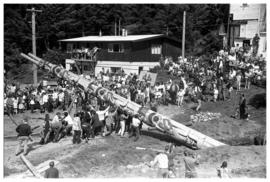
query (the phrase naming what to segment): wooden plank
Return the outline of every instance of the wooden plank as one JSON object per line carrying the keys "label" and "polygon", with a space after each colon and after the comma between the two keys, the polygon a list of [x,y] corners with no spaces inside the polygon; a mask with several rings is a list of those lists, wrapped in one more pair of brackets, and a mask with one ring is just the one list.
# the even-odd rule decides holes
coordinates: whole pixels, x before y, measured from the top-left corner
{"label": "wooden plank", "polygon": [[[44,162],[39,164],[40,165],[35,166],[36,169],[40,174],[46,171],[49,167],[49,163],[52,161],[54,161],[56,167],[59,163],[59,161],[53,160],[48,160]],[[6,177],[11,178],[27,178],[31,177],[29,178],[33,177],[33,175],[31,171],[29,170],[28,170],[24,172],[19,174],[14,174]]]}
{"label": "wooden plank", "polygon": [[15,120],[13,117],[14,116],[8,115],[12,122],[17,126],[19,125]]}
{"label": "wooden plank", "polygon": [[24,155],[20,155],[20,157],[21,159],[31,172],[34,176],[38,178],[42,178],[41,174],[37,171],[37,170],[31,163]]}
{"label": "wooden plank", "polygon": [[[41,173],[45,172],[49,167],[49,163],[52,161],[54,161],[54,164],[55,166],[59,164],[59,161],[52,160],[48,160],[44,162],[39,164],[39,165],[35,167],[38,172]],[[30,176],[32,174],[30,170],[27,171],[22,174],[25,176]]]}

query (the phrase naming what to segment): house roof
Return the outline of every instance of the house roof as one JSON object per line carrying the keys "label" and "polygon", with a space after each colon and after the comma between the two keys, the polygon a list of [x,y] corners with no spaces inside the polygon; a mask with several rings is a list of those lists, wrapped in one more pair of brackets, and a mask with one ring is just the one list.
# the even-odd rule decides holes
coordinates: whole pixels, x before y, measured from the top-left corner
{"label": "house roof", "polygon": [[152,34],[150,35],[136,35],[118,36],[88,36],[75,38],[59,40],[59,41],[64,42],[113,42],[126,41],[130,41],[134,42],[139,41],[152,39],[160,37],[166,37],[162,34]]}

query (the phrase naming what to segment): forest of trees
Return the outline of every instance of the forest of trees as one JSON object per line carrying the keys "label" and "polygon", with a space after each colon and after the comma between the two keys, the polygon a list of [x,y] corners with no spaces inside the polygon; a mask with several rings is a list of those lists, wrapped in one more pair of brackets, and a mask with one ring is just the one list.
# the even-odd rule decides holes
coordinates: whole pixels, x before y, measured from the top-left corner
{"label": "forest of trees", "polygon": [[115,35],[115,22],[121,22],[121,26],[128,29],[129,34],[166,34],[181,41],[182,37],[182,31],[183,11],[187,11],[186,20],[186,55],[204,55],[219,50],[222,46],[222,39],[218,34],[218,30],[221,23],[227,24],[228,18],[229,4],[69,4],[37,4],[33,5],[29,4],[4,4],[4,67],[6,71],[27,62],[19,56],[19,52],[32,52],[32,46],[31,12],[26,11],[33,7],[42,11],[41,13],[37,13],[36,20],[37,52],[38,56],[43,56],[52,52],[61,52],[58,40],[83,36],[96,35],[101,31],[103,35]]}

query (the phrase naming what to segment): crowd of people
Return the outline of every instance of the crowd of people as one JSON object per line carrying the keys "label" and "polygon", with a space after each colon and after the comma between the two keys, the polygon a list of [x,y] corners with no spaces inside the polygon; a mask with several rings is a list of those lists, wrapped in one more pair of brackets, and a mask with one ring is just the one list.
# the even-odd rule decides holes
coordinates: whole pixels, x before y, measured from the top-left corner
{"label": "crowd of people", "polygon": [[[244,89],[250,89],[251,83],[255,83],[262,80],[265,75],[266,68],[264,57],[254,57],[250,51],[238,47],[234,47],[228,52],[222,50],[216,55],[209,59],[203,57],[197,58],[192,57],[183,59],[180,57],[178,62],[166,61],[164,65],[168,72],[170,79],[166,82],[157,82],[153,84],[147,79],[139,79],[138,75],[121,73],[115,74],[100,72],[97,77],[85,77],[94,80],[94,84],[107,88],[117,94],[152,110],[156,111],[159,104],[167,105],[170,103],[181,107],[187,102],[193,102],[197,103],[196,111],[200,110],[203,102],[217,102],[231,99],[232,92],[243,90],[242,83],[244,83]],[[37,87],[32,86],[21,88],[18,84],[5,82],[4,91],[4,104],[5,112],[10,116],[19,114],[30,111],[32,113],[37,112],[44,113],[44,122],[40,144],[45,144],[51,141],[56,143],[64,137],[73,135],[72,143],[76,144],[81,143],[82,139],[86,142],[97,136],[105,137],[114,133],[122,137],[129,136],[134,137],[134,141],[138,141],[144,117],[136,113],[131,113],[120,106],[118,107],[109,102],[103,100],[93,92],[83,90],[77,85],[59,78],[57,87],[53,88],[41,84]],[[19,153],[19,147],[23,144],[25,149],[24,154],[27,154],[27,136],[30,136],[29,127],[24,126],[16,130],[19,134],[19,146],[15,154]],[[241,94],[238,112],[233,116],[242,119],[247,119],[248,117],[245,95]],[[26,118],[23,125],[27,125]],[[56,110],[56,114],[52,117]]]}
{"label": "crowd of people", "polygon": [[[213,101],[214,102],[230,99],[233,91],[239,91],[243,90],[242,83],[244,83],[244,89],[249,89],[251,83],[262,78],[265,71],[265,61],[260,57],[254,57],[246,50],[237,47],[231,49],[229,53],[222,50],[217,55],[206,61],[203,57],[179,59],[178,63],[167,61],[164,65],[171,77],[176,79],[170,79],[166,82],[158,82],[153,85],[149,80],[144,78],[140,80],[136,74],[126,74],[123,72],[115,75],[108,73],[100,72],[97,77],[86,77],[95,80],[95,84],[106,88],[125,98],[149,108],[156,112],[159,104],[169,105],[168,103],[175,104],[182,107],[185,102],[193,102],[197,103],[196,111],[200,110],[203,102]],[[86,141],[98,135],[104,136],[109,135],[113,132],[118,133],[122,138],[127,131],[130,135],[134,135],[137,141],[140,132],[136,129],[141,127],[142,123],[143,117],[134,113],[130,113],[103,100],[93,93],[86,92],[76,85],[59,78],[57,87],[53,88],[41,84],[37,87],[30,86],[22,89],[18,85],[6,83],[4,95],[4,107],[8,115],[14,115],[22,113],[30,109],[32,114],[38,110],[41,113],[46,113],[45,118],[44,140],[40,143],[48,142],[49,136],[54,135],[53,140],[55,142],[59,141],[62,136],[70,135],[71,128],[74,128],[74,142],[78,144],[80,134]],[[242,94],[237,111],[233,116],[242,119],[247,119],[248,115],[246,108],[246,100],[244,94]],[[54,109],[63,113],[58,112],[51,121],[49,113],[54,113]],[[75,112],[71,117],[69,109],[75,107]]]}

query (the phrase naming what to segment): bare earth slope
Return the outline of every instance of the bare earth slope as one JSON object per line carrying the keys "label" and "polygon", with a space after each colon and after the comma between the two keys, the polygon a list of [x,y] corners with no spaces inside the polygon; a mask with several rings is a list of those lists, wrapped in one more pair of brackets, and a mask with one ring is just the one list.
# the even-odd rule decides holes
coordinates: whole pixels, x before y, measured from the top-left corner
{"label": "bare earth slope", "polygon": [[[168,140],[161,134],[155,134],[144,131],[139,141],[135,142],[131,139],[127,138],[121,138],[114,134],[108,137],[91,140],[88,144],[84,143],[77,145],[72,145],[70,137],[65,138],[58,143],[51,143],[42,146],[38,144],[39,136],[34,137],[31,150],[27,157],[32,164],[36,166],[41,163],[47,160],[56,160],[60,162],[58,166],[61,177],[90,177],[94,178],[127,177],[155,177],[156,173],[156,169],[149,168],[142,163],[152,161],[156,153],[149,150],[137,150],[136,147],[154,148],[162,150],[168,144]],[[265,108],[256,108],[251,105],[249,111],[251,115],[250,121],[241,121],[229,117],[232,112],[232,101],[214,103],[203,103],[202,112],[221,112],[221,118],[210,121],[202,122],[198,122],[191,127],[201,132],[231,145],[216,148],[212,148],[196,151],[200,156],[200,164],[197,169],[198,177],[217,177],[216,168],[219,167],[224,160],[228,161],[228,166],[233,177],[255,177],[266,178],[266,146],[256,146],[252,144],[254,137],[265,131],[266,119],[266,112]],[[5,177],[12,177],[16,174],[26,171],[27,169],[20,159],[14,155],[17,142],[13,139],[4,139],[4,173]],[[172,105],[159,107],[159,112],[168,116],[184,124],[189,123],[190,115],[197,113],[193,110],[194,104],[186,103],[183,109]],[[184,177],[184,170],[182,152],[188,148],[180,145],[176,147],[175,152],[180,154],[175,157],[176,173],[177,177]],[[15,126],[5,114],[4,119],[4,136],[16,135]],[[31,115],[31,126],[40,125],[44,116],[38,113]],[[249,100],[254,94],[266,92],[264,89],[254,87],[246,93]],[[18,121],[22,119],[22,114],[14,117]],[[30,115],[28,111],[24,115]]]}

